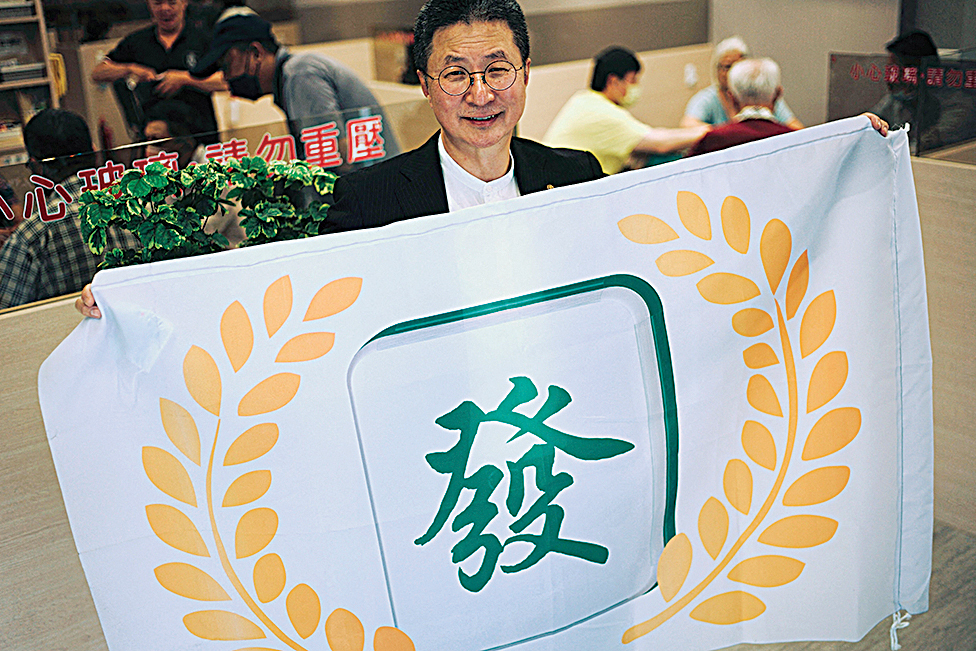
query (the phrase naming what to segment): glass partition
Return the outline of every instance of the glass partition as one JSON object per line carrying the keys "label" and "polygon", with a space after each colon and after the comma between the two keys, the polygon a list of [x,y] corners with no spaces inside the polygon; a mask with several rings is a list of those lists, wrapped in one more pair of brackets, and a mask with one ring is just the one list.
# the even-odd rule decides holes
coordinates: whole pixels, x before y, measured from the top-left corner
{"label": "glass partition", "polygon": [[[144,169],[148,163],[159,162],[174,170],[213,160],[258,156],[268,161],[302,160],[341,175],[379,162],[420,144],[434,132],[437,126],[424,100],[410,100],[392,104],[355,109],[303,121],[308,126],[288,125],[284,121],[241,125],[218,132],[200,133],[182,137],[152,137],[153,134],[169,135],[164,131],[154,130],[140,141],[97,152],[87,158],[91,162],[71,175],[80,183],[55,183],[36,170],[29,170],[27,154],[19,147],[0,157],[0,176],[7,186],[0,185],[0,229],[8,230],[26,215],[36,213],[46,221],[53,220],[56,213],[49,214],[48,200],[52,192],[70,204],[85,190],[107,188],[129,169]],[[76,192],[67,185],[79,186]],[[201,139],[213,144],[202,144]]]}
{"label": "glass partition", "polygon": [[976,51],[963,51],[939,57],[926,57],[909,62],[887,55],[831,54],[828,100],[828,121],[870,111],[879,115],[895,128],[910,123],[909,136],[913,154],[972,163],[976,144]]}
{"label": "glass partition", "polygon": [[410,99],[332,114],[290,125],[283,120],[255,123],[239,120],[237,125],[214,133],[192,133],[170,124],[147,126],[141,140],[113,148],[83,155],[69,161],[72,171],[65,179],[48,160],[47,166],[28,160],[20,132],[8,135],[17,142],[0,143],[0,205],[0,248],[24,219],[32,215],[45,222],[77,218],[78,199],[85,190],[110,188],[129,169],[144,169],[149,163],[158,162],[175,171],[213,160],[257,156],[269,161],[302,160],[340,175],[372,165],[420,145],[436,131],[437,125],[425,99]]}

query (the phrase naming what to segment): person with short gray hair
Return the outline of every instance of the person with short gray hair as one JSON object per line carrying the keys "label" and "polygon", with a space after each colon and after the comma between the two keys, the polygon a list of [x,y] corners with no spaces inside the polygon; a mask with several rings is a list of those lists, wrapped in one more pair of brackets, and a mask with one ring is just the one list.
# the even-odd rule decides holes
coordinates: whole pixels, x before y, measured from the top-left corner
{"label": "person with short gray hair", "polygon": [[729,88],[739,107],[752,106],[767,106],[774,103],[782,94],[781,78],[779,66],[769,58],[762,59],[745,59],[738,63],[730,70],[728,80]]}
{"label": "person with short gray hair", "polygon": [[773,111],[777,101],[782,94],[779,66],[770,59],[743,59],[734,64],[728,74],[728,84],[736,112],[731,122],[711,131],[695,144],[689,152],[690,156],[716,151],[737,145],[793,131],[792,127],[783,124],[777,120]]}
{"label": "person with short gray hair", "polygon": [[[700,126],[705,124],[718,126],[730,122],[737,112],[728,84],[728,74],[734,64],[749,57],[749,48],[739,36],[732,36],[718,43],[712,57],[712,68],[714,75],[714,83],[695,94],[686,106],[685,113],[680,122],[680,126],[685,127]],[[798,120],[781,97],[775,104],[774,113],[777,121],[797,129],[802,128],[803,124]]]}

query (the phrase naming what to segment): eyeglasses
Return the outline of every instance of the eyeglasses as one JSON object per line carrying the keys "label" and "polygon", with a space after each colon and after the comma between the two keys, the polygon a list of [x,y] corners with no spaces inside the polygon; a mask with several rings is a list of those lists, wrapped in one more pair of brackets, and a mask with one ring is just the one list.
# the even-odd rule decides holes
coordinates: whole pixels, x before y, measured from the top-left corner
{"label": "eyeglasses", "polygon": [[[491,64],[483,71],[477,72],[471,72],[460,66],[450,66],[442,70],[436,78],[440,87],[443,92],[449,95],[458,96],[465,94],[473,83],[474,76],[480,74],[485,85],[495,91],[505,91],[515,83],[518,71],[522,69],[524,65],[517,68],[511,63],[507,61],[499,61]],[[424,75],[430,79],[436,79],[424,71]]]}

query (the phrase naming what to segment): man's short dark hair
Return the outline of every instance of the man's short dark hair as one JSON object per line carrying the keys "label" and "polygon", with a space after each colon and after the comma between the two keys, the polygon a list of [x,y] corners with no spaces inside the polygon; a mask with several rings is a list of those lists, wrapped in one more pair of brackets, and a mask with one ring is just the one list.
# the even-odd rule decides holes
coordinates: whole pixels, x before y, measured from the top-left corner
{"label": "man's short dark hair", "polygon": [[470,24],[480,22],[505,22],[511,30],[523,64],[529,57],[529,37],[525,18],[521,8],[515,0],[427,0],[418,15],[414,29],[413,61],[414,69],[426,72],[432,50],[432,40],[437,30],[461,23]]}
{"label": "man's short dark hair", "polygon": [[49,108],[41,111],[32,118],[23,128],[23,136],[26,150],[29,156],[41,162],[47,175],[54,181],[60,182],[78,170],[93,166],[95,162],[92,140],[87,124],[81,116],[67,110]]}
{"label": "man's short dark hair", "polygon": [[169,99],[157,102],[149,107],[145,112],[143,128],[151,122],[156,121],[166,122],[169,134],[173,138],[192,138],[196,141],[196,137],[201,131],[196,115],[188,105],[178,100]]}
{"label": "man's short dark hair", "polygon": [[605,49],[595,57],[595,64],[591,84],[591,89],[599,92],[605,89],[609,75],[613,74],[622,79],[631,72],[639,72],[642,66],[635,53],[628,49],[616,46]]}

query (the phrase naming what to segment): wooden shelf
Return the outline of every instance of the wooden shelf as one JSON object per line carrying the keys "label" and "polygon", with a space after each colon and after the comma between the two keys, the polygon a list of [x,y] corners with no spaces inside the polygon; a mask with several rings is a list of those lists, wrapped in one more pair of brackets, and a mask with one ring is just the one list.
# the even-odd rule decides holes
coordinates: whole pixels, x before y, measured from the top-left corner
{"label": "wooden shelf", "polygon": [[[30,63],[39,64],[33,72],[45,72],[44,76],[0,82],[0,100],[15,107],[19,104],[20,121],[25,123],[34,109],[27,108],[22,103],[26,101],[30,104],[58,108],[59,102],[51,68],[49,47],[41,0],[32,0],[21,4],[12,4],[0,3],[0,27],[9,26],[14,28],[7,30],[23,33],[30,44]],[[46,93],[34,90],[27,99],[14,96],[19,91],[27,91],[32,89],[46,89]],[[5,12],[10,13],[24,12],[25,8],[32,10],[34,15],[26,16],[4,16]],[[10,147],[0,146],[0,152],[10,151]]]}
{"label": "wooden shelf", "polygon": [[26,16],[10,18],[2,18],[2,10],[0,10],[0,26],[5,25],[30,24],[37,23],[37,16]]}
{"label": "wooden shelf", "polygon": [[50,82],[47,77],[32,79],[0,83],[0,92],[7,90],[16,90],[26,88],[48,86]]}

